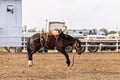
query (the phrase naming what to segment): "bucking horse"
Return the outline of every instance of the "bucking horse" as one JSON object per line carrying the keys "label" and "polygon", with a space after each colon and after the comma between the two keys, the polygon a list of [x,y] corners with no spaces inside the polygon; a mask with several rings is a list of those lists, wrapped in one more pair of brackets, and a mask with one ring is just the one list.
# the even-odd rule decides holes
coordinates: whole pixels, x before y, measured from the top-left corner
{"label": "bucking horse", "polygon": [[66,47],[71,46],[76,50],[76,54],[77,52],[80,56],[81,52],[81,41],[69,35],[65,34],[60,30],[58,30],[58,33],[60,33],[56,36],[52,34],[47,35],[47,33],[37,33],[33,35],[30,37],[29,38],[27,42],[27,46],[28,58],[28,65],[31,66],[32,66],[33,62],[32,63],[33,58],[33,54],[40,50],[42,47],[49,49],[55,50],[53,49],[55,49],[62,53],[65,57],[66,59],[66,63],[69,68],[70,64],[71,66],[69,56],[66,50]]}

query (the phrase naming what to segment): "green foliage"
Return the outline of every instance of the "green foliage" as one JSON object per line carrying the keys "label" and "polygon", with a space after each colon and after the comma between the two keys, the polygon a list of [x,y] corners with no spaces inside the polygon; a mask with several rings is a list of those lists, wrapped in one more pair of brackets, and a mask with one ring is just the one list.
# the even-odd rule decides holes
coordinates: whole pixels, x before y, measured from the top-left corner
{"label": "green foliage", "polygon": [[[104,28],[101,28],[100,31],[102,31],[106,34],[104,35],[113,34],[117,33],[117,32],[113,30],[108,32],[108,30]],[[120,31],[118,31],[119,36],[120,35]]]}
{"label": "green foliage", "polygon": [[27,27],[28,26],[24,25],[22,31],[23,32],[27,32]]}
{"label": "green foliage", "polygon": [[96,30],[97,31],[98,30],[94,29],[93,28],[93,33],[91,34],[97,34]]}
{"label": "green foliage", "polygon": [[37,32],[36,28],[35,27],[32,29],[28,29],[28,32]]}
{"label": "green foliage", "polygon": [[104,28],[101,28],[100,31],[102,31],[106,34],[104,35],[108,35],[108,30]]}
{"label": "green foliage", "polygon": [[112,31],[108,32],[108,34],[115,34],[117,32],[115,31]]}
{"label": "green foliage", "polygon": [[45,32],[43,28],[41,31],[43,34]]}
{"label": "green foliage", "polygon": [[120,30],[118,33],[120,37]]}

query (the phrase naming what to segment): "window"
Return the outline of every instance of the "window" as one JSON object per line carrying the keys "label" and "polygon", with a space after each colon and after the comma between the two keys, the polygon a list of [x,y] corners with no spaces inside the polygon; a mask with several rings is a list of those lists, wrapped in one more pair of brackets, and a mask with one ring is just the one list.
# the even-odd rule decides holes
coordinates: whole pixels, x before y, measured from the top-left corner
{"label": "window", "polygon": [[7,5],[7,12],[11,12],[13,15],[13,5]]}

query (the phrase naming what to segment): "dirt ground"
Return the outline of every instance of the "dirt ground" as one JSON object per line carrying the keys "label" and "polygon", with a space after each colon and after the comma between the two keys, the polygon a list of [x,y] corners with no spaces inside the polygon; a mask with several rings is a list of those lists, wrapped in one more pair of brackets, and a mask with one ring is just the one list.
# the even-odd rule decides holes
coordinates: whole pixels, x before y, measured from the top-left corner
{"label": "dirt ground", "polygon": [[[68,68],[65,62],[65,58],[62,54],[58,53],[41,53],[43,54],[38,53],[34,54],[33,59],[34,64],[32,67],[28,67],[27,62],[27,53],[8,53],[0,52],[0,80],[120,80],[120,53],[106,53],[108,52],[100,53],[84,53],[79,56],[77,54],[75,57],[75,63],[71,70]],[[71,60],[73,55],[73,54],[69,54],[70,58]]]}

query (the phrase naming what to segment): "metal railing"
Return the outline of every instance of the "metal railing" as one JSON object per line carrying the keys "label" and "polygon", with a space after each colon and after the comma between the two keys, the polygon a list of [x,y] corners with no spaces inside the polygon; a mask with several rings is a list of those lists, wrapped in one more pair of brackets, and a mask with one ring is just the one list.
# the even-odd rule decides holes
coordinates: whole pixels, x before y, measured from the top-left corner
{"label": "metal railing", "polygon": [[[27,39],[28,37],[0,37],[0,47],[17,47],[17,48],[22,47],[23,50],[26,50],[26,42],[27,42]],[[84,40],[86,41],[84,41],[85,44],[81,45],[86,48],[86,52],[88,50],[88,47],[92,47],[93,46],[93,47],[99,47],[99,50],[101,50],[102,47],[115,47],[117,52],[119,51],[119,48],[120,48],[120,40],[118,38],[114,39],[114,42],[113,39],[108,39],[109,40],[108,42],[106,41],[106,43],[112,42],[111,43],[115,43],[111,45],[108,45],[108,44],[106,45],[106,44],[102,44],[100,43],[98,46],[97,44],[89,44],[89,43],[96,43],[97,41],[93,40],[90,41],[89,39],[85,38]],[[102,40],[101,42],[103,42]],[[13,40],[12,40],[13,39]],[[18,40],[18,41],[17,40]],[[104,42],[105,42],[105,41]]]}
{"label": "metal railing", "polygon": [[9,48],[13,47],[11,48],[19,49],[17,48],[24,50],[26,50],[26,41],[27,43],[26,38],[28,37],[24,37],[18,36],[16,37],[0,37],[0,47],[4,47],[9,49]]}
{"label": "metal railing", "polygon": [[[114,51],[118,52],[120,47],[120,37],[111,38],[107,37],[102,38],[102,39],[95,37],[88,37],[90,38],[86,37],[82,37],[82,42],[85,42],[84,43],[84,45],[81,45],[86,48],[86,51],[88,51],[88,47],[98,47],[100,52],[102,48],[102,47],[106,47],[109,48],[114,47],[117,49]],[[80,37],[79,40],[81,40]],[[92,44],[93,42],[94,44]],[[97,44],[95,44],[95,43],[96,43]],[[99,44],[98,45],[98,43],[99,43]],[[110,44],[111,43],[113,44]],[[83,41],[83,40],[84,40],[84,41]]]}

